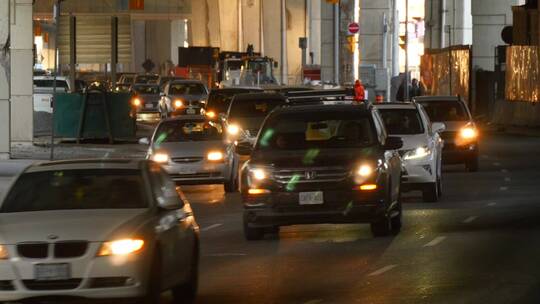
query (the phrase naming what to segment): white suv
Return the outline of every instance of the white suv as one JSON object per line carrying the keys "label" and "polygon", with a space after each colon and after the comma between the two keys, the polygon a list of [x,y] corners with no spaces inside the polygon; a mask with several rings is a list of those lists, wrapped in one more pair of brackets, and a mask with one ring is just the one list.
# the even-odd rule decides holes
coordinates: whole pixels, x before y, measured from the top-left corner
{"label": "white suv", "polygon": [[389,135],[401,137],[404,143],[403,148],[399,151],[403,161],[402,191],[409,191],[420,190],[423,194],[423,200],[429,202],[436,202],[442,194],[441,167],[442,150],[444,143],[439,134],[440,132],[444,131],[445,127],[444,123],[431,123],[429,117],[421,105],[413,103],[389,103],[385,104],[378,104],[376,107],[380,112]]}

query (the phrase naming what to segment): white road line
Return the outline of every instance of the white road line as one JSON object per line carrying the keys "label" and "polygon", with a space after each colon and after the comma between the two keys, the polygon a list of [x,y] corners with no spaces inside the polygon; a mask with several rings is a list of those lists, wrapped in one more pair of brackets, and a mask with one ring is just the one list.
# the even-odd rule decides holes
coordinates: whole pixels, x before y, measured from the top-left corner
{"label": "white road line", "polygon": [[202,232],[211,230],[212,229],[217,228],[223,225],[224,224],[219,223],[218,224],[214,224],[207,227],[201,229]]}
{"label": "white road line", "polygon": [[508,177],[503,180],[506,182],[511,182],[511,178],[508,178]]}
{"label": "white road line", "polygon": [[373,272],[368,275],[369,276],[377,276],[389,271],[398,266],[396,265],[388,265]]}
{"label": "white road line", "polygon": [[487,204],[488,207],[492,207],[496,205],[498,203],[492,202]]}
{"label": "white road line", "polygon": [[234,257],[243,256],[247,256],[247,254],[243,253],[217,253],[215,254],[208,254],[204,256],[209,257]]}
{"label": "white road line", "polygon": [[506,191],[510,188],[506,187],[500,187],[499,190],[502,191]]}
{"label": "white road line", "polygon": [[433,247],[444,241],[446,238],[446,236],[439,236],[437,237],[428,243],[423,246],[424,247]]}
{"label": "white road line", "polygon": [[471,223],[479,217],[477,216],[471,216],[467,218],[462,222],[466,224]]}

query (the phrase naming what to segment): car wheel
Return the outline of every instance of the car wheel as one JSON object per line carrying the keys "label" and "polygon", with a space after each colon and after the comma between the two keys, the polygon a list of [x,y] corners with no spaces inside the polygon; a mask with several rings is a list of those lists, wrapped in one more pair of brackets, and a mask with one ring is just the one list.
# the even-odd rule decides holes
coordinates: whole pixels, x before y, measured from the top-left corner
{"label": "car wheel", "polygon": [[423,196],[423,200],[426,202],[437,202],[439,197],[438,190],[438,183],[436,182],[434,183],[430,183],[424,186],[424,188],[422,192]]}
{"label": "car wheel", "polygon": [[246,239],[246,240],[251,241],[261,240],[264,236],[265,231],[264,228],[250,227],[247,222],[244,222],[244,235]]}
{"label": "car wheel", "polygon": [[479,162],[478,158],[473,158],[475,159],[470,160],[465,164],[466,168],[469,172],[477,172],[479,169]]}
{"label": "car wheel", "polygon": [[391,231],[393,235],[395,235],[399,234],[402,228],[402,216],[401,203],[398,210],[399,212],[399,214],[391,218]]}
{"label": "car wheel", "polygon": [[193,255],[189,276],[187,281],[181,285],[177,286],[172,289],[173,299],[173,303],[178,304],[190,304],[194,303],[196,298],[198,287],[198,276],[199,254],[197,247],[198,246],[194,246],[195,249]]}
{"label": "car wheel", "polygon": [[148,279],[146,295],[138,303],[145,304],[155,304],[160,303],[161,299],[162,288],[161,284],[161,255],[158,249],[155,251]]}
{"label": "car wheel", "polygon": [[373,236],[376,237],[384,237],[390,235],[390,234],[392,230],[392,224],[390,219],[388,216],[384,216],[384,217],[380,219],[375,222],[371,223],[371,231]]}
{"label": "car wheel", "polygon": [[235,161],[235,165],[234,163],[233,167],[229,181],[225,182],[224,185],[224,189],[226,193],[233,193],[238,192],[239,184],[237,175],[238,169],[238,167]]}

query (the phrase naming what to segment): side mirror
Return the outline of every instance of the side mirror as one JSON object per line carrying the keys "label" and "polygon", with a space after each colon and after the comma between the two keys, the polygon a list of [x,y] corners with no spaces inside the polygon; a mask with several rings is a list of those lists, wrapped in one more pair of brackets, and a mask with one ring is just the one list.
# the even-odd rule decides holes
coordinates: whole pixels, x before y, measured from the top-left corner
{"label": "side mirror", "polygon": [[399,137],[388,137],[384,146],[385,150],[398,150],[402,148],[403,146],[403,140]]}
{"label": "side mirror", "polygon": [[446,129],[446,125],[444,123],[438,122],[436,122],[432,124],[432,131],[435,133],[440,133],[445,131]]}
{"label": "side mirror", "polygon": [[149,138],[143,137],[145,138],[140,138],[138,142],[139,144],[144,145],[149,145],[150,143],[150,142]]}
{"label": "side mirror", "polygon": [[158,208],[165,210],[177,210],[183,208],[184,204],[183,200],[180,198],[178,190],[174,182],[170,181],[164,184],[161,189],[161,195],[157,198]]}
{"label": "side mirror", "polygon": [[236,153],[243,156],[250,156],[253,150],[253,146],[251,143],[247,142],[240,142],[236,145],[235,149]]}

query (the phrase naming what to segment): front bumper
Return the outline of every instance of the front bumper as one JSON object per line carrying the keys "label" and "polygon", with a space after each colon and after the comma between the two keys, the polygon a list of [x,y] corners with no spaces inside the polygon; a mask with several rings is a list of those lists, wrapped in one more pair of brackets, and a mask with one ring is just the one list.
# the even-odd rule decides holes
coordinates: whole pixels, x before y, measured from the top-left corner
{"label": "front bumper", "polygon": [[437,170],[436,164],[433,159],[426,159],[424,160],[409,160],[403,161],[403,168],[404,170],[402,178],[402,184],[409,185],[425,183],[433,183],[437,181]]}
{"label": "front bumper", "polygon": [[[0,301],[19,301],[32,298],[53,297],[85,298],[90,299],[114,299],[135,298],[143,296],[146,290],[148,272],[150,263],[146,253],[142,252],[138,254],[125,257],[96,257],[92,254],[96,252],[101,243],[92,243],[85,255],[79,258],[65,259],[45,259],[41,260],[17,258],[0,262]],[[61,281],[36,281],[34,275],[34,268],[36,264],[47,264],[66,263],[70,265],[72,279]],[[14,247],[7,249],[11,252],[16,251]]]}
{"label": "front bumper", "polygon": [[193,163],[187,163],[181,164],[171,161],[170,163],[162,166],[174,181],[180,184],[221,184],[227,182],[231,176],[231,165],[228,163],[215,163],[206,161],[202,161]]}
{"label": "front bumper", "polygon": [[253,196],[243,193],[244,211],[244,219],[250,227],[265,227],[295,225],[300,224],[351,223],[370,223],[378,220],[387,212],[388,208],[383,199],[382,190],[370,192],[364,192],[353,190],[335,190],[331,191],[324,191],[324,203],[320,205],[300,205],[299,200],[299,193],[290,193],[282,192]]}
{"label": "front bumper", "polygon": [[202,108],[198,107],[182,107],[184,108],[176,109],[171,113],[171,116],[190,115],[200,115],[201,113]]}
{"label": "front bumper", "polygon": [[141,111],[136,113],[136,120],[139,122],[157,122],[161,120],[161,116],[159,112],[155,111]]}
{"label": "front bumper", "polygon": [[446,144],[443,150],[442,157],[443,164],[460,164],[465,163],[476,160],[479,154],[479,148],[477,143],[471,143],[466,145],[458,146],[454,144],[450,143],[451,144]]}

